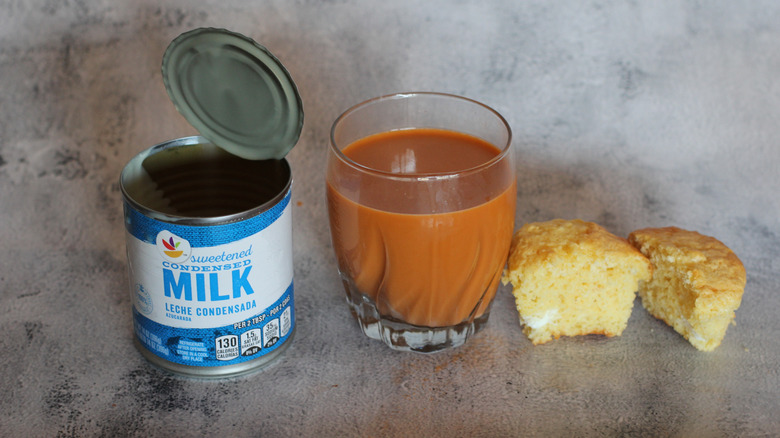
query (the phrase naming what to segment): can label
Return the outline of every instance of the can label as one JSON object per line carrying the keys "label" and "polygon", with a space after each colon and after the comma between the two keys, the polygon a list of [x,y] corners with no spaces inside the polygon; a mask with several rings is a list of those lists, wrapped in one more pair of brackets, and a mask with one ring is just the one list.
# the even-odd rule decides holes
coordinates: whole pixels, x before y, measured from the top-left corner
{"label": "can label", "polygon": [[290,201],[291,195],[289,190],[279,203],[255,216],[236,222],[212,225],[183,225],[156,220],[141,213],[125,202],[125,209],[130,285],[132,291],[134,328],[139,342],[149,351],[162,358],[178,364],[202,367],[233,365],[262,357],[282,346],[292,334],[294,327],[292,246]]}

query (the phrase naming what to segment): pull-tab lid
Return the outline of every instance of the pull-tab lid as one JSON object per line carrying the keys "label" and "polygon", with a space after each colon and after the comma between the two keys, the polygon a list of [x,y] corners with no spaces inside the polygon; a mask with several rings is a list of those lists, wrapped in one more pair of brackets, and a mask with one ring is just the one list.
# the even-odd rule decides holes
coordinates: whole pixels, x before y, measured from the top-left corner
{"label": "pull-tab lid", "polygon": [[201,28],[184,33],[171,42],[163,57],[162,71],[165,87],[177,110],[207,139],[231,153],[246,159],[282,159],[299,139],[303,123],[303,112],[301,98],[289,73],[274,55],[250,38],[224,29]]}

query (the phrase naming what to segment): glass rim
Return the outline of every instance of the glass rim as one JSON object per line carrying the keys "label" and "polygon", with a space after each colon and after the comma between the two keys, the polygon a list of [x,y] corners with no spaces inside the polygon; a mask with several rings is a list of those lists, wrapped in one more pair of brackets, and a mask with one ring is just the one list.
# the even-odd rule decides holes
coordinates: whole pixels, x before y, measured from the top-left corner
{"label": "glass rim", "polygon": [[[512,130],[506,119],[497,111],[491,107],[479,101],[458,95],[448,93],[436,92],[419,91],[415,92],[404,92],[382,95],[358,103],[350,107],[338,116],[333,123],[330,132],[329,147],[339,160],[349,166],[362,172],[385,178],[404,180],[435,179],[445,179],[458,177],[479,172],[490,167],[503,160],[509,155],[512,149]],[[469,103],[474,104],[485,109],[496,117],[506,130],[507,135],[506,144],[500,147],[500,152],[489,160],[478,165],[460,170],[447,172],[428,172],[404,174],[381,170],[361,164],[347,157],[336,144],[335,137],[336,128],[344,119],[361,108],[382,101],[411,98],[416,96],[439,97],[463,101]],[[456,132],[474,137],[474,135],[457,130],[450,130]],[[400,128],[396,130],[417,129],[413,127],[409,128]],[[446,130],[446,128],[435,128]]]}

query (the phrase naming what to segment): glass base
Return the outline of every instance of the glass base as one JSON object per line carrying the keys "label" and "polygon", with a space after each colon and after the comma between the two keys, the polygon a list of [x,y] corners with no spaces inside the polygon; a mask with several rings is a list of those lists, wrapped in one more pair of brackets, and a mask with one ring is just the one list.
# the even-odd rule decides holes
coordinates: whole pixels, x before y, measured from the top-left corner
{"label": "glass base", "polygon": [[465,343],[469,337],[482,329],[489,317],[489,305],[485,312],[477,318],[447,327],[432,327],[413,325],[379,313],[374,302],[351,285],[349,280],[344,279],[344,284],[347,294],[346,300],[352,313],[364,334],[370,338],[381,341],[394,350],[422,353],[432,353],[459,346]]}

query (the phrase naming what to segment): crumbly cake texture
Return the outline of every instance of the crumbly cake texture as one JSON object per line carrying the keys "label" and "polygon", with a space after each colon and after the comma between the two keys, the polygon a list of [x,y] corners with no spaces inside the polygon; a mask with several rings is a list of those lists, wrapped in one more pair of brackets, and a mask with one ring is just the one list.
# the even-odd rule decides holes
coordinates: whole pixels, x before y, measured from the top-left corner
{"label": "crumbly cake texture", "polygon": [[649,280],[652,274],[652,267],[648,259],[624,239],[612,234],[597,224],[580,220],[555,219],[550,221],[526,224],[514,234],[510,249],[510,255],[503,281],[511,283],[523,331],[533,344],[541,344],[560,337],[593,334],[601,334],[609,337],[621,335],[629,319],[640,280]]}
{"label": "crumbly cake texture", "polygon": [[629,241],[651,260],[654,270],[652,280],[640,283],[639,294],[644,308],[651,314],[671,326],[699,350],[711,351],[719,346],[740,305],[746,282],[746,272],[744,266],[732,250],[715,238],[675,227],[637,229],[629,235]]}

